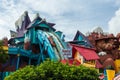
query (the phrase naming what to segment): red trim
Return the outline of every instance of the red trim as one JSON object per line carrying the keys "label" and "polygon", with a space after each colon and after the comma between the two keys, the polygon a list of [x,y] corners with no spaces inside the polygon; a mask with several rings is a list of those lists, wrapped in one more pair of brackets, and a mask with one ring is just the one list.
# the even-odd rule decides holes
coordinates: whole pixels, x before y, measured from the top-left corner
{"label": "red trim", "polygon": [[103,68],[103,66],[97,59],[96,61],[96,66],[95,64],[96,68],[99,68],[97,69],[102,68]]}

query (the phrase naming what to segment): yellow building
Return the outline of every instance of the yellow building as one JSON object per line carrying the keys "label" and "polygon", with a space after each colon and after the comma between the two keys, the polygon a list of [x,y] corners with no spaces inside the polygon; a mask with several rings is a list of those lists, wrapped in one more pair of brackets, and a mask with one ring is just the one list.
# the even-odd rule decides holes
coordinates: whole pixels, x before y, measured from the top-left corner
{"label": "yellow building", "polygon": [[81,46],[72,44],[73,50],[73,54],[74,60],[76,60],[83,65],[87,67],[94,67],[95,69],[96,65],[95,67],[96,63],[96,60],[100,59],[99,58],[99,57],[95,51],[93,50],[95,49],[88,48]]}
{"label": "yellow building", "polygon": [[115,65],[115,70],[117,74],[120,70],[120,59],[117,59],[114,61]]}
{"label": "yellow building", "polygon": [[107,79],[109,80],[113,80],[115,76],[115,70],[106,70],[107,74]]}

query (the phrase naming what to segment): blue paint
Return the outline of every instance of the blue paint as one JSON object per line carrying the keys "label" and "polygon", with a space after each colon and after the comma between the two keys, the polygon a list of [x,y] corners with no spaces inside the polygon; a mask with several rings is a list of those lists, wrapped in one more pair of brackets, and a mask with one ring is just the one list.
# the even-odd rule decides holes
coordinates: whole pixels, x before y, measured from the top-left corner
{"label": "blue paint", "polygon": [[16,70],[18,70],[19,66],[20,59],[20,55],[18,53],[17,65],[16,66]]}
{"label": "blue paint", "polygon": [[[27,26],[25,26],[25,24],[27,25],[27,21],[20,22],[22,23],[21,25],[21,29],[18,29],[22,31],[20,32],[26,32],[23,34],[25,35],[21,37],[17,37],[13,38],[14,42],[14,45],[10,43],[8,51],[9,56],[14,55],[13,59],[11,59],[11,64],[16,66],[16,70],[19,69],[19,68],[22,64],[22,62],[26,62],[29,65],[34,64],[32,65],[37,65],[44,61],[47,58],[49,58],[54,61],[57,61],[61,59],[64,59],[64,57],[61,51],[63,49],[67,49],[67,43],[64,42],[64,36],[63,34],[59,32],[55,32],[55,29],[52,27],[54,24],[46,22],[47,21],[42,20],[42,18],[38,17],[36,18]],[[26,50],[24,48],[25,44],[24,39],[26,38],[30,39],[30,49]],[[32,52],[33,48],[32,47],[34,46],[31,46],[36,44],[39,45],[39,51],[38,53],[34,53]],[[52,44],[51,44],[49,39],[47,39],[51,36],[54,37],[53,40],[54,41],[56,46],[52,46]],[[15,32],[19,34],[19,31]],[[6,76],[10,74],[6,73]],[[16,59],[17,56],[17,61]],[[62,45],[62,49],[61,47]],[[24,22],[24,25],[23,23]],[[49,33],[51,34],[48,34]],[[54,39],[55,38],[57,39]]]}

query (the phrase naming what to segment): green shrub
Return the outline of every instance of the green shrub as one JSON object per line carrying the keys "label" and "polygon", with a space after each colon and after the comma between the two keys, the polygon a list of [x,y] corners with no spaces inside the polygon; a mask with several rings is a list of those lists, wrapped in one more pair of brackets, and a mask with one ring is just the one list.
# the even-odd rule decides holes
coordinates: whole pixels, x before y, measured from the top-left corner
{"label": "green shrub", "polygon": [[98,74],[96,70],[92,68],[88,68],[81,65],[82,66],[77,66],[79,67],[72,65],[74,66],[70,66],[66,64],[67,65],[63,65],[63,64],[59,62],[55,62],[47,60],[48,61],[45,61],[38,66],[34,67],[36,66],[28,66],[22,69],[18,70],[12,74],[6,77],[5,80],[99,80],[98,78]]}
{"label": "green shrub", "polygon": [[3,48],[3,42],[4,41],[0,40],[0,63],[2,64],[7,62],[5,61],[7,61],[9,57],[7,53]]}

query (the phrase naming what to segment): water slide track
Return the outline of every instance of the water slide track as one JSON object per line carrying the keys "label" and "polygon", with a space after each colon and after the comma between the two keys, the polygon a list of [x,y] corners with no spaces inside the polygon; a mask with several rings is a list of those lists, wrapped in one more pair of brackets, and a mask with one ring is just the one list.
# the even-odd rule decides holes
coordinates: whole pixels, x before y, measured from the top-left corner
{"label": "water slide track", "polygon": [[[47,49],[48,54],[50,58],[50,59],[54,60],[58,60],[57,56],[56,56],[52,47],[49,40],[48,39],[46,34],[44,34],[46,33],[40,30],[37,31],[37,35],[39,42],[39,44],[43,44],[45,48],[46,49]],[[44,54],[44,53],[43,52],[43,54]]]}
{"label": "water slide track", "polygon": [[62,46],[59,45],[61,45],[58,40],[53,34],[49,32],[45,32],[45,34],[49,35],[47,36],[52,36],[53,37],[53,41],[54,41],[56,46],[54,47],[53,48],[55,52],[56,55],[60,57],[59,61],[61,59],[63,59],[63,55],[62,57],[61,52]]}
{"label": "water slide track", "polygon": [[[52,47],[59,61],[61,59],[58,48],[56,47]],[[48,32],[44,32],[46,35],[48,39],[51,35],[48,34]]]}
{"label": "water slide track", "polygon": [[61,51],[63,50],[61,49],[64,49],[62,45],[59,40],[53,33],[47,32],[50,36],[52,36],[54,41],[56,45],[56,47],[59,53],[60,58],[63,59],[64,59],[64,58]]}

